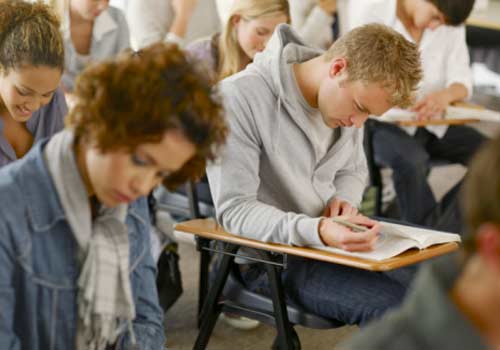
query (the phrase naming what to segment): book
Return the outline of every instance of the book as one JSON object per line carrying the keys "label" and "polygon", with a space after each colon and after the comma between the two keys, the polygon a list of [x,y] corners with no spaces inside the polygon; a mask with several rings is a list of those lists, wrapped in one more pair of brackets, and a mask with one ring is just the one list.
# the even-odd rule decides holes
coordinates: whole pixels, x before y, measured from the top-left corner
{"label": "book", "polygon": [[433,245],[451,242],[460,242],[461,238],[458,234],[450,233],[434,230],[411,226],[404,225],[385,222],[381,222],[381,232],[373,250],[368,252],[349,252],[338,248],[322,246],[313,246],[313,248],[339,254],[371,260],[380,261],[399,255],[405,251],[413,248],[424,249]]}
{"label": "book", "polygon": [[[494,122],[500,122],[500,112],[490,110],[481,108],[454,106],[448,106],[442,119],[434,119],[431,121],[437,122],[440,120],[472,120]],[[376,118],[377,120],[386,122],[399,123],[416,120],[416,113],[408,110],[393,108],[380,117]]]}

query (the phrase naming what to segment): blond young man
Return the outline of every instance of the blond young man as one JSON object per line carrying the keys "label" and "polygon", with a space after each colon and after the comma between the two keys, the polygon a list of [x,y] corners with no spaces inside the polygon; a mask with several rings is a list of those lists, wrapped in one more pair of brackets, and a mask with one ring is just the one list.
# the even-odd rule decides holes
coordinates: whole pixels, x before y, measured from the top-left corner
{"label": "blond young man", "polygon": [[[379,223],[356,214],[366,182],[367,169],[363,147],[363,132],[361,127],[370,114],[380,115],[393,106],[406,106],[412,103],[412,94],[421,76],[417,47],[384,25],[366,25],[341,37],[326,53],[305,46],[289,26],[279,25],[266,47],[245,70],[222,81],[221,86],[231,133],[220,161],[208,167],[207,171],[218,220],[228,231],[253,239],[301,246],[328,245],[352,251],[371,250],[379,234]],[[311,312],[350,324],[361,324],[380,315],[402,300],[412,273],[403,269],[390,275],[365,271],[311,260],[290,259],[282,276],[287,298]],[[242,265],[242,276],[249,289],[267,293],[268,285],[261,266],[256,264]],[[367,226],[367,232],[357,233],[324,218],[344,214],[351,222]]]}
{"label": "blond young man", "polygon": [[419,349],[453,350],[500,349],[500,268],[500,134],[479,152],[469,168],[469,173],[465,183],[463,201],[464,215],[471,235],[466,242],[465,250],[456,255],[447,257],[421,269],[402,307],[388,314],[381,320],[370,325],[341,348],[352,350],[370,349],[374,350]]}

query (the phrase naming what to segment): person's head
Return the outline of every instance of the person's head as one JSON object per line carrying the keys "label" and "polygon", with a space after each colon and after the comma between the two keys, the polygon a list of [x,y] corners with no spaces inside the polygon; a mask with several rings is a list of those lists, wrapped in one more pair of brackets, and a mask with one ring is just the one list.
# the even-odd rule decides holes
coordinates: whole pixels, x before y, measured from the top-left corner
{"label": "person's head", "polygon": [[109,7],[109,0],[65,0],[69,1],[69,5],[70,9],[76,13],[82,18],[86,20],[91,21],[95,20],[101,13]]}
{"label": "person's head", "polygon": [[67,118],[67,125],[75,131],[78,164],[89,193],[95,195],[101,203],[112,208],[120,202],[127,202],[147,194],[161,182],[171,189],[187,180],[199,178],[204,172],[206,159],[214,159],[216,150],[225,140],[227,130],[220,103],[207,77],[199,72],[175,44],[157,43],[136,53],[125,53],[113,61],[109,60],[89,66],[77,79],[75,91],[76,101]]}
{"label": "person's head", "polygon": [[412,104],[414,93],[422,76],[419,52],[416,45],[408,41],[400,34],[386,26],[379,24],[369,24],[350,31],[336,41],[323,56],[324,63],[328,70],[322,79],[318,92],[317,103],[326,125],[331,127],[346,126],[354,126],[359,127],[365,122],[369,115],[379,116],[392,107],[397,106],[405,108]]}
{"label": "person's head", "polygon": [[474,5],[475,0],[463,0],[459,1],[453,0],[405,0],[412,19],[413,23],[417,28],[424,29],[435,29],[441,25],[445,24],[455,26],[464,23],[471,12]]}
{"label": "person's head", "polygon": [[49,7],[39,2],[33,3],[17,0],[5,0],[0,2],[0,113],[7,112],[15,121],[24,122],[31,118],[31,114],[50,101],[59,84],[64,67],[64,49],[63,40],[59,30],[59,21]]}
{"label": "person's head", "polygon": [[219,43],[219,79],[222,79],[240,71],[245,62],[250,62],[258,52],[263,51],[276,26],[282,23],[289,23],[290,19],[288,0],[239,0],[233,2],[228,20],[223,29]]}
{"label": "person's head", "polygon": [[468,229],[468,244],[466,245],[469,255],[478,254],[495,269],[500,277],[500,133],[495,138],[483,146],[478,152],[469,166],[462,194],[462,205],[463,213]]}

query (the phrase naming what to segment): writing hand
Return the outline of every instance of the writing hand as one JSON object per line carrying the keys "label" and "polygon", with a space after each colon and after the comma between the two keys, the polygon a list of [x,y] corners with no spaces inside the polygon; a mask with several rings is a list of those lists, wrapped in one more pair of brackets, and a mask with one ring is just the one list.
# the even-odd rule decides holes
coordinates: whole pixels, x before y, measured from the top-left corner
{"label": "writing hand", "polygon": [[427,120],[439,118],[442,116],[450,102],[448,94],[446,90],[440,90],[442,91],[435,92],[428,95],[416,103],[416,105],[411,109],[416,112],[417,120]]}
{"label": "writing hand", "polygon": [[351,223],[358,225],[366,226],[367,230],[363,232],[355,232],[346,226],[336,223],[324,217],[320,222],[318,232],[322,241],[326,245],[352,252],[372,251],[378,238],[381,227],[379,223],[366,217],[361,215],[356,216],[348,217],[346,216],[341,218]]}
{"label": "writing hand", "polygon": [[358,214],[358,209],[347,202],[340,199],[335,199],[330,201],[324,210],[322,216],[331,217],[340,215],[353,216]]}

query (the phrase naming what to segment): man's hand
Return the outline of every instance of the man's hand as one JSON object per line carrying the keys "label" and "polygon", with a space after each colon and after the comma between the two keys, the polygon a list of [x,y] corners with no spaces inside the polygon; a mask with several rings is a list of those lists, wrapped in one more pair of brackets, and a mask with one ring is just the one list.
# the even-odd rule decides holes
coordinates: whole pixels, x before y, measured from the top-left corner
{"label": "man's hand", "polygon": [[358,214],[358,209],[354,207],[347,202],[339,199],[332,199],[328,204],[324,210],[321,216],[332,217],[340,215],[350,216],[354,216]]}
{"label": "man's hand", "polygon": [[450,97],[447,89],[446,89],[429,94],[418,102],[417,101],[416,105],[411,109],[417,113],[417,120],[427,120],[440,118],[443,114],[450,103]]}
{"label": "man's hand", "polygon": [[336,0],[316,0],[317,4],[323,11],[332,16],[335,14],[336,10]]}
{"label": "man's hand", "polygon": [[379,223],[364,216],[359,215],[352,217],[343,217],[344,220],[357,225],[366,226],[367,230],[363,232],[356,232],[345,226],[334,222],[324,217],[320,222],[318,232],[321,239],[325,245],[334,247],[353,252],[372,251],[377,240],[381,227]]}

